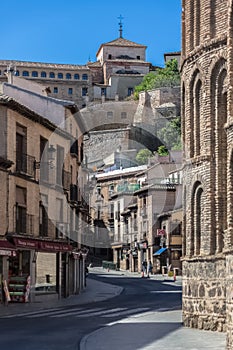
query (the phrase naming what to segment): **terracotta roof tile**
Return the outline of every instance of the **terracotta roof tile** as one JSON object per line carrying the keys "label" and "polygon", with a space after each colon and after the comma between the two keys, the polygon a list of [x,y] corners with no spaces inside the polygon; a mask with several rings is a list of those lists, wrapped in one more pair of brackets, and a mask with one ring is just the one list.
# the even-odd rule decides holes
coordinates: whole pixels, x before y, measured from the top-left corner
{"label": "terracotta roof tile", "polygon": [[101,45],[110,46],[125,46],[130,47],[128,46],[133,47],[131,46],[136,47],[144,47],[144,48],[147,46],[139,44],[129,40],[122,38],[118,38],[114,40],[103,44]]}

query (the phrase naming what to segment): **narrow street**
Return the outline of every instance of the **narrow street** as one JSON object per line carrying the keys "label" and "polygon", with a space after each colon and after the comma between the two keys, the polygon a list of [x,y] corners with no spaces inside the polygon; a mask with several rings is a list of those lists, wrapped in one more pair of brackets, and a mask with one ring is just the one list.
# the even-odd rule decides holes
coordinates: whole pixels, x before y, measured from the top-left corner
{"label": "narrow street", "polygon": [[48,309],[23,312],[23,307],[21,313],[2,316],[0,320],[1,333],[0,342],[1,349],[22,350],[28,350],[79,349],[82,338],[93,332],[110,324],[124,320],[128,318],[146,314],[156,311],[174,310],[181,308],[181,286],[171,281],[165,282],[153,279],[143,279],[138,276],[129,276],[118,274],[105,273],[102,274],[90,273],[87,282],[91,279],[114,285],[120,286],[124,288],[121,294],[112,298],[98,302],[94,302],[86,304],[61,307],[55,307]]}

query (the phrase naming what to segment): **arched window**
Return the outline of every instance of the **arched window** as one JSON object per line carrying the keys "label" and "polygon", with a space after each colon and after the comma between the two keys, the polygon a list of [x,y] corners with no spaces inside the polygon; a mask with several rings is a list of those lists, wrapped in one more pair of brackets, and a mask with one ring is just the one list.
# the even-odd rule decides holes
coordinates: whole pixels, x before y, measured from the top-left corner
{"label": "arched window", "polygon": [[201,11],[200,0],[196,0],[195,17],[195,46],[198,46],[200,43],[200,36],[201,22],[200,24],[201,18]]}
{"label": "arched window", "polygon": [[194,26],[194,4],[195,6],[194,0],[192,1],[190,1],[190,5],[189,18],[188,17],[189,21],[188,20],[189,24],[189,47],[190,51],[192,51],[194,47],[194,29],[195,31]]}
{"label": "arched window", "polygon": [[79,80],[80,76],[79,78],[79,74],[75,73],[77,74],[74,74],[74,78],[75,80]]}
{"label": "arched window", "polygon": [[87,74],[83,74],[82,76],[82,80],[88,80],[88,75]]}
{"label": "arched window", "polygon": [[[201,104],[199,99],[201,95],[201,84],[200,73],[198,69],[194,72],[191,82],[190,87],[190,111],[189,120],[190,126],[189,130],[190,134],[189,140],[190,144],[189,143],[190,153],[190,158],[192,158],[200,153],[200,149],[199,151],[200,145],[200,112]],[[198,138],[196,141],[196,137]]]}
{"label": "arched window", "polygon": [[66,74],[66,79],[70,80],[71,78],[71,74],[69,73]]}
{"label": "arched window", "polygon": [[194,212],[195,224],[194,228],[195,236],[195,249],[194,254],[196,255],[200,255],[201,246],[201,242],[203,227],[204,218],[202,217],[203,215],[203,211],[204,207],[203,202],[203,190],[200,186],[199,188],[197,188],[195,196],[195,208]]}
{"label": "arched window", "polygon": [[20,74],[18,70],[16,70],[14,74],[15,76],[19,76]]}
{"label": "arched window", "polygon": [[192,194],[191,205],[191,227],[190,248],[190,254],[193,255],[200,255],[201,251],[201,241],[203,236],[204,228],[204,197],[202,185],[201,185],[200,181],[197,181],[194,185]]}
{"label": "arched window", "polygon": [[50,78],[55,78],[55,76],[54,72],[50,72],[49,75]]}
{"label": "arched window", "polygon": [[225,124],[227,121],[227,71],[225,59],[221,58],[216,64],[212,71],[211,80],[211,120],[212,130],[211,154],[214,154],[216,166],[212,166],[212,177],[214,182],[212,186],[215,190],[215,194],[212,205],[214,212],[213,227],[216,227],[215,236],[212,238],[216,245],[216,252],[222,252],[223,248],[223,234],[227,227],[227,189],[226,185],[227,171],[227,137],[225,129]]}
{"label": "arched window", "polygon": [[215,37],[216,33],[216,22],[217,24],[216,15],[216,0],[210,0],[210,37],[213,38]]}
{"label": "arched window", "polygon": [[46,72],[42,71],[41,73],[41,77],[44,78],[46,78],[47,75]]}
{"label": "arched window", "polygon": [[36,71],[32,71],[32,77],[38,77],[38,72]]}
{"label": "arched window", "polygon": [[27,77],[29,76],[29,72],[27,71],[23,71],[22,76]]}
{"label": "arched window", "polygon": [[201,100],[202,96],[201,91],[202,84],[200,80],[199,78],[195,85],[194,98],[194,139],[195,143],[194,147],[195,151],[195,156],[201,155],[200,154],[200,138],[201,140],[200,131],[201,133],[200,127],[201,117],[200,119],[201,111]]}
{"label": "arched window", "polygon": [[63,79],[63,73],[58,73],[58,79]]}

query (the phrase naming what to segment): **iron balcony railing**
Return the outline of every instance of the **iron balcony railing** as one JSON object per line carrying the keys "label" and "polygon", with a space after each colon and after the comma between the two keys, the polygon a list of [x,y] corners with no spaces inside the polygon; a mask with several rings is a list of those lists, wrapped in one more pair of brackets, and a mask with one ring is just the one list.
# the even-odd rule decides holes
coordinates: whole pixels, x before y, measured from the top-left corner
{"label": "iron balcony railing", "polygon": [[20,210],[19,208],[17,215],[16,214],[15,227],[15,231],[16,233],[21,234],[33,235],[35,231],[35,217],[34,215],[26,214],[27,213],[23,210]]}
{"label": "iron balcony railing", "polygon": [[35,175],[35,157],[27,154],[23,154],[23,153],[21,154],[17,154],[16,157],[16,172],[22,173],[32,177],[36,176]]}

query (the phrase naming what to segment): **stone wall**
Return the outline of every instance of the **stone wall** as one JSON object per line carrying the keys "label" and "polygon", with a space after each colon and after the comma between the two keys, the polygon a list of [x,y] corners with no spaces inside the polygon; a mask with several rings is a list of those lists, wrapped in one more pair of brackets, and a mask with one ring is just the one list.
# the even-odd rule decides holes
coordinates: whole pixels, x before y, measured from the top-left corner
{"label": "stone wall", "polygon": [[211,258],[202,258],[183,261],[182,267],[183,273],[183,321],[185,326],[190,327],[214,331],[226,331],[226,326],[225,320],[226,318],[226,284],[225,280],[226,276],[226,263],[224,257],[217,259]]}

